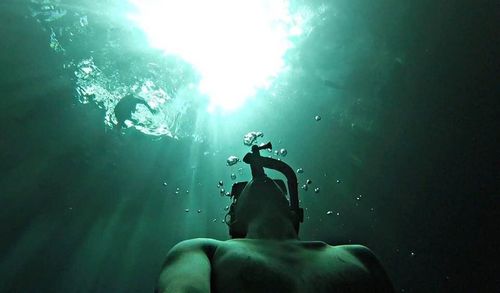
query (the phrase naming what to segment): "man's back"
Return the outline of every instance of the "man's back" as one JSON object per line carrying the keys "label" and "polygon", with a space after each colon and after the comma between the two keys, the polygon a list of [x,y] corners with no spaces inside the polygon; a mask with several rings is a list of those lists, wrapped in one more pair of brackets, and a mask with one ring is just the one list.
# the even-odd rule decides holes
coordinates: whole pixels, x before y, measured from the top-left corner
{"label": "man's back", "polygon": [[[367,248],[358,245],[336,246],[330,246],[322,242],[304,242],[296,240],[283,240],[239,239],[224,241],[219,241],[211,239],[193,239],[181,243],[174,248],[167,258],[164,269],[160,277],[160,289],[166,289],[165,292],[183,292],[184,288],[198,292],[356,292],[392,292],[391,284],[375,257]],[[184,272],[189,275],[183,276]]]}

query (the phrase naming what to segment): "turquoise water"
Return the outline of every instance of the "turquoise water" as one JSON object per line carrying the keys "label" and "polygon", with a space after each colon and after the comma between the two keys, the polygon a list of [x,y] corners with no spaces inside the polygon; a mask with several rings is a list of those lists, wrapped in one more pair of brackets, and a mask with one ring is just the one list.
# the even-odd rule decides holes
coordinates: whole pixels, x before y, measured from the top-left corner
{"label": "turquoise water", "polygon": [[[484,150],[493,109],[486,100],[492,81],[481,77],[484,72],[494,72],[490,41],[489,5],[476,8],[444,1],[291,1],[286,12],[300,19],[301,34],[286,35],[288,47],[273,59],[280,65],[245,94],[228,92],[245,100],[238,108],[226,110],[223,103],[210,107],[225,89],[247,86],[249,66],[268,55],[254,55],[270,43],[250,44],[257,45],[229,63],[252,59],[237,66],[221,65],[227,83],[213,91],[204,91],[202,86],[214,73],[188,58],[153,45],[151,35],[129,16],[138,10],[133,4],[122,1],[3,1],[0,6],[2,120],[0,197],[2,201],[0,255],[0,292],[151,292],[166,252],[177,242],[193,237],[229,238],[224,218],[230,199],[220,194],[219,180],[227,191],[233,182],[250,179],[250,170],[242,161],[228,167],[226,161],[231,155],[241,159],[250,148],[244,144],[244,135],[255,130],[264,133],[256,142],[273,142],[274,151],[265,154],[283,160],[298,170],[299,187],[311,180],[310,188],[298,190],[305,215],[299,238],[306,240],[321,240],[334,244],[358,243],[370,246],[385,267],[399,292],[469,292],[480,283],[490,291],[488,266],[470,273],[466,264],[481,262],[493,247],[484,240],[491,224],[479,224],[489,216],[494,198],[491,194],[478,201],[478,193],[493,181],[491,169],[473,157]],[[125,95],[132,93],[142,98],[155,112],[139,104],[122,130],[116,127],[115,107]],[[205,45],[230,57],[211,36]],[[290,30],[299,22],[279,21]],[[482,252],[472,251],[472,246],[483,246]],[[197,20],[188,14],[190,25]]]}

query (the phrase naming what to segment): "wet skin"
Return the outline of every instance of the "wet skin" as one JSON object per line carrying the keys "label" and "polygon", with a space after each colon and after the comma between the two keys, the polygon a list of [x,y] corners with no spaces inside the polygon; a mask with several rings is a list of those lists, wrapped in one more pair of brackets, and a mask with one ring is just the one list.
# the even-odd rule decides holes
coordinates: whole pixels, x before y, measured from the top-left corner
{"label": "wet skin", "polygon": [[308,242],[292,240],[238,239],[223,241],[202,238],[184,241],[175,246],[168,255],[160,277],[158,286],[159,292],[393,292],[392,286],[387,276],[371,251],[366,247],[359,245],[330,246],[322,242]]}

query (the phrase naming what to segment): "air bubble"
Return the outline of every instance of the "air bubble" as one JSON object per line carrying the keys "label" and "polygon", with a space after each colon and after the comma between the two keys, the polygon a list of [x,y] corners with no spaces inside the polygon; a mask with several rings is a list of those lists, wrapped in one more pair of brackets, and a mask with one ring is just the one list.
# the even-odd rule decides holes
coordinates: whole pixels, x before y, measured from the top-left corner
{"label": "air bubble", "polygon": [[321,119],[322,118],[318,115],[313,118],[317,121],[320,121]]}
{"label": "air bubble", "polygon": [[300,174],[304,172],[303,168],[298,168],[296,172]]}
{"label": "air bubble", "polygon": [[302,184],[302,189],[306,191],[308,190],[308,186],[309,185],[305,184],[303,186]]}
{"label": "air bubble", "polygon": [[189,212],[189,209],[187,208],[186,207],[185,212]]}
{"label": "air bubble", "polygon": [[287,150],[283,148],[279,151],[279,154],[282,156],[286,156],[287,154]]}
{"label": "air bubble", "polygon": [[334,212],[330,210],[325,213],[328,215],[332,215],[333,213]]}
{"label": "air bubble", "polygon": [[315,193],[319,193],[320,192],[320,188],[318,187],[317,186],[314,190]]}
{"label": "air bubble", "polygon": [[253,131],[246,134],[243,139],[245,145],[249,146],[252,145],[253,141],[254,143],[258,137],[262,137],[264,136],[263,132]]}
{"label": "air bubble", "polygon": [[231,179],[234,180],[236,180],[237,176],[236,178],[236,174],[232,173],[231,175]]}
{"label": "air bubble", "polygon": [[239,162],[239,158],[235,156],[229,156],[227,159],[227,163],[226,161],[227,166],[231,166],[234,165]]}
{"label": "air bubble", "polygon": [[309,179],[307,179],[306,182],[306,184],[310,184],[313,182]]}

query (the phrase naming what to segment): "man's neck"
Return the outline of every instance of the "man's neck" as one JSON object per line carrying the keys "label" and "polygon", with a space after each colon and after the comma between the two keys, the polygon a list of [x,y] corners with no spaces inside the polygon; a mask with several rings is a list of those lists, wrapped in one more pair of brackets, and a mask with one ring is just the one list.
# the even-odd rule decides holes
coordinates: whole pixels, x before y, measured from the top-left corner
{"label": "man's neck", "polygon": [[267,216],[259,217],[254,219],[249,223],[246,238],[257,239],[282,240],[298,239],[297,235],[293,226],[289,219],[279,215],[271,215]]}

